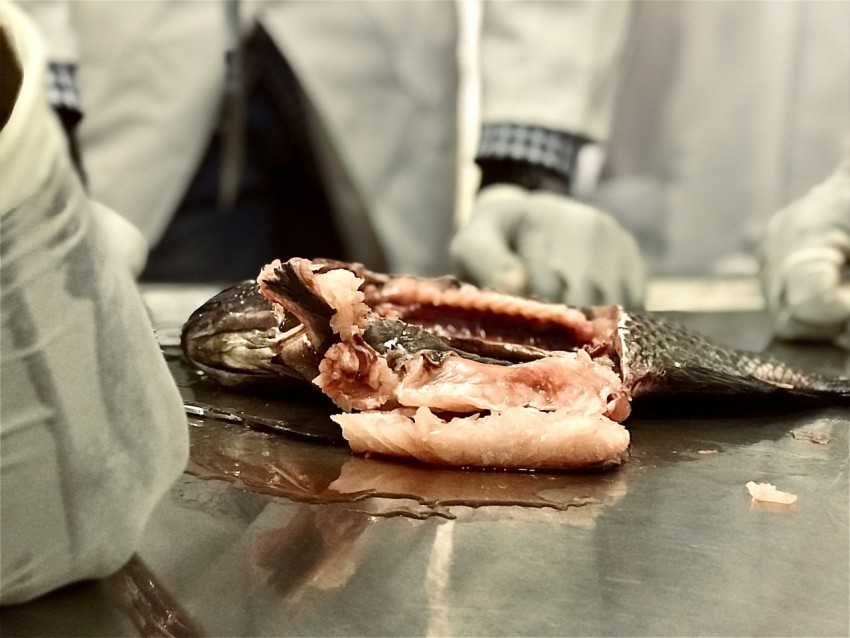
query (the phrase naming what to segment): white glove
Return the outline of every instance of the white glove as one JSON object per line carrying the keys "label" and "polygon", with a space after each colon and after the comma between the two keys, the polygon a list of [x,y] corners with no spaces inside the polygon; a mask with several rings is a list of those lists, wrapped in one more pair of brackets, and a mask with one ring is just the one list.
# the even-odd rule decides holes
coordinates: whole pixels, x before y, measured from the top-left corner
{"label": "white glove", "polygon": [[777,335],[786,338],[827,339],[839,337],[850,329],[850,198],[850,160],[843,163],[833,175],[802,198],[776,214],[770,222],[760,250],[764,291]]}
{"label": "white glove", "polygon": [[459,230],[452,243],[451,250],[458,276],[478,285],[513,294],[525,294],[548,300],[576,305],[622,304],[633,308],[643,303],[645,271],[636,241],[612,217],[597,209],[565,196],[543,191],[528,191],[517,186],[497,184],[486,188],[481,192],[468,224]]}
{"label": "white glove", "polygon": [[114,264],[127,270],[134,277],[138,277],[144,269],[148,256],[148,243],[138,228],[131,222],[108,207],[95,201],[91,201],[93,216],[97,228],[103,238],[103,244]]}

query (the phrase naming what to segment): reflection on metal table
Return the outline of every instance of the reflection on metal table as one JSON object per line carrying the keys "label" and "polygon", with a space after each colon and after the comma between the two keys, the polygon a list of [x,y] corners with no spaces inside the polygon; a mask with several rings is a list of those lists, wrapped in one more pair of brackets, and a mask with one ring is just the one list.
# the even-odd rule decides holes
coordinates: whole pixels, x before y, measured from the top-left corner
{"label": "reflection on metal table", "polygon": [[[241,397],[206,386],[174,356],[169,362],[194,414],[190,414],[191,458],[187,472],[155,510],[136,557],[112,578],[74,585],[27,605],[3,609],[3,635],[633,635],[847,635],[850,630],[850,480],[848,458],[850,419],[845,406],[775,407],[706,412],[695,408],[672,414],[635,413],[627,422],[633,437],[628,462],[613,471],[581,473],[463,471],[353,456],[335,434],[326,402],[295,397]],[[770,351],[801,366],[835,374],[850,373],[848,353],[830,347],[768,344],[767,323],[758,311],[678,315],[682,322],[734,347]],[[749,481],[770,483],[799,497],[790,508],[753,503],[744,485]],[[162,294],[178,308],[172,317],[187,316],[202,295],[175,287]],[[178,323],[154,313],[162,339],[173,339]],[[279,429],[306,433],[295,437]]]}

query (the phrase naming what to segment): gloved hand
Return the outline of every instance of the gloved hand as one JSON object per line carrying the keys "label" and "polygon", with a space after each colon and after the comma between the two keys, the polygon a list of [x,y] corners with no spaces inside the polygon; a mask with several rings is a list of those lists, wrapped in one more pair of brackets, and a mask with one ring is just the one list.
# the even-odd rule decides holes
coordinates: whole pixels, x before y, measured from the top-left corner
{"label": "gloved hand", "polygon": [[148,257],[148,245],[146,239],[134,224],[108,207],[95,201],[90,201],[96,227],[101,234],[104,240],[103,244],[115,264],[126,269],[134,278],[139,276],[143,270]]}
{"label": "gloved hand", "polygon": [[827,339],[838,337],[843,333],[850,333],[850,226],[850,159],[847,159],[833,175],[802,198],[776,214],[770,222],[760,248],[762,284],[776,335],[784,338]]}
{"label": "gloved hand", "polygon": [[643,303],[645,273],[643,263],[635,239],[606,213],[566,196],[544,191],[528,191],[517,186],[496,184],[481,191],[468,224],[459,230],[452,243],[451,250],[458,276],[475,284],[512,294],[525,294],[548,300],[582,306],[614,303],[634,307]]}

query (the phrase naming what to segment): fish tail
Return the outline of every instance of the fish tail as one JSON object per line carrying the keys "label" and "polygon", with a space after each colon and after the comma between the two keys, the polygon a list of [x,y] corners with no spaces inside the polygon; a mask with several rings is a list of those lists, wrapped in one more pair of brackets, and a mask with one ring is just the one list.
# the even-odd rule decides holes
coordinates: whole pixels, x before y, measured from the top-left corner
{"label": "fish tail", "polygon": [[618,330],[624,379],[633,396],[652,394],[738,395],[786,393],[798,396],[850,397],[850,379],[817,374],[800,369],[763,354],[736,350],[713,343],[701,335],[666,319],[642,313],[623,312]]}
{"label": "fish tail", "polygon": [[850,379],[843,377],[833,377],[806,371],[769,357],[753,353],[740,353],[740,360],[747,363],[743,368],[752,376],[763,381],[796,394],[821,395],[833,395],[839,397],[850,397]]}

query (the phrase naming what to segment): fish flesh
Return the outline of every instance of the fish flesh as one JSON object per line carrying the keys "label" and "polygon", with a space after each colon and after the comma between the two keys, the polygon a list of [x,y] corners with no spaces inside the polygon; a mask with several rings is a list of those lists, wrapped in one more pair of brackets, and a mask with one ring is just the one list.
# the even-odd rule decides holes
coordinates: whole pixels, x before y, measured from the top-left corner
{"label": "fish flesh", "polygon": [[504,468],[585,468],[619,464],[627,452],[630,433],[621,423],[630,415],[632,400],[656,396],[741,395],[850,397],[850,380],[808,373],[762,355],[727,349],[666,319],[613,306],[577,308],[483,290],[450,278],[429,279],[371,272],[360,264],[296,258],[264,266],[256,282],[244,282],[224,291],[199,308],[184,325],[182,343],[186,359],[223,384],[240,386],[255,381],[312,384],[344,410],[334,418],[354,452],[414,458],[432,464]]}

